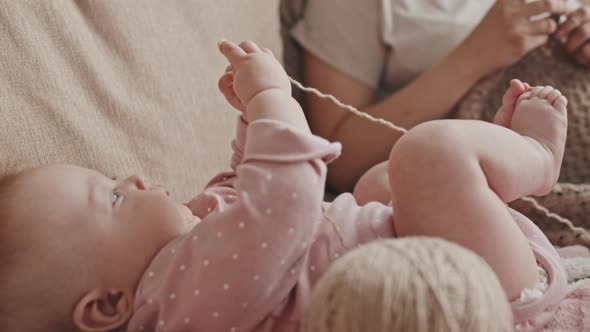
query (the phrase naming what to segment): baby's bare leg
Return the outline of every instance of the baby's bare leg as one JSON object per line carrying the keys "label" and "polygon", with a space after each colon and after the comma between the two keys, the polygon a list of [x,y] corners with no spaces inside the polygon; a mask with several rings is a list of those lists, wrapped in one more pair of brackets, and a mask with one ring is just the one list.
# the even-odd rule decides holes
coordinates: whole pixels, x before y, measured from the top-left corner
{"label": "baby's bare leg", "polygon": [[370,202],[379,202],[386,205],[390,203],[391,199],[390,186],[388,178],[389,161],[385,161],[374,166],[362,175],[355,186],[353,194],[359,205],[364,205]]}
{"label": "baby's bare leg", "polygon": [[506,122],[510,129],[484,122],[447,120],[429,122],[417,127],[402,137],[394,147],[390,159],[390,178],[397,232],[400,236],[423,235],[442,237],[472,249],[483,257],[496,272],[510,299],[516,299],[524,288],[534,286],[538,281],[536,261],[526,239],[511,216],[505,203],[522,196],[547,191],[556,181],[564,145],[567,122],[565,111],[566,100],[553,90],[536,89],[522,94],[516,105],[511,121]]}

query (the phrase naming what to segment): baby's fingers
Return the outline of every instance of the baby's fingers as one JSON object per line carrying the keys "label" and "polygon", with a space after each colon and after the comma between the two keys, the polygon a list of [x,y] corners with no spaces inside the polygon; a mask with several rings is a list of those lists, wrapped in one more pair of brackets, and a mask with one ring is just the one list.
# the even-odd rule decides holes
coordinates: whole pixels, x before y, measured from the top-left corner
{"label": "baby's fingers", "polygon": [[230,70],[222,75],[218,82],[218,87],[220,91],[221,91],[225,98],[232,106],[238,110],[242,111],[244,110],[244,106],[236,95],[233,86],[233,74]]}
{"label": "baby's fingers", "polygon": [[221,77],[218,82],[218,86],[220,91],[225,95],[227,90],[233,92],[233,72],[229,71],[231,72],[225,72]]}
{"label": "baby's fingers", "polygon": [[246,56],[246,52],[240,47],[234,43],[226,40],[221,40],[218,45],[219,49],[229,62],[234,66],[236,65]]}
{"label": "baby's fingers", "polygon": [[273,53],[270,49],[266,48],[262,48],[262,51],[271,56],[274,58],[275,57]]}
{"label": "baby's fingers", "polygon": [[238,45],[247,53],[253,53],[260,52],[261,50],[257,44],[251,41],[248,40],[243,42]]}

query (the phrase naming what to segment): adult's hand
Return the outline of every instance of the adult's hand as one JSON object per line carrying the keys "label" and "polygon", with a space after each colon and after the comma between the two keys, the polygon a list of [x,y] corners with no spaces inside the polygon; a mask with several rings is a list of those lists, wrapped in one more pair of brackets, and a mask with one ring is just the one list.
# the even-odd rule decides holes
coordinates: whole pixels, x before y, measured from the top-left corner
{"label": "adult's hand", "polygon": [[565,14],[567,10],[566,0],[542,0],[526,3],[522,0],[497,0],[479,24],[464,42],[464,46],[468,48],[470,55],[478,60],[488,73],[492,72],[512,64],[516,62],[530,51],[546,42],[550,35],[556,31],[557,23],[550,17],[541,19],[531,20],[531,17],[544,14],[557,15]]}
{"label": "adult's hand", "polygon": [[578,63],[586,66],[590,66],[590,38],[590,7],[586,6],[582,6],[568,15],[566,21],[560,25],[554,35],[556,39],[563,42],[567,51],[571,54]]}

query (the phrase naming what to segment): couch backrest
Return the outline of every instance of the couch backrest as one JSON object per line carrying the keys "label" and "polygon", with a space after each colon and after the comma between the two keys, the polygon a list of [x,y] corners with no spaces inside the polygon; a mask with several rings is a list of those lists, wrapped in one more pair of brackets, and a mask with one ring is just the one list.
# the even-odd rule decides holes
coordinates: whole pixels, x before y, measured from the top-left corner
{"label": "couch backrest", "polygon": [[39,0],[35,1],[2,1],[0,12],[0,172],[4,174],[28,167],[51,163],[69,163],[96,169],[108,175],[124,176],[135,173],[142,174],[152,181],[165,184],[183,200],[198,192],[210,176],[227,168],[236,112],[228,106],[217,88],[217,79],[227,66],[215,46],[220,38],[235,40],[252,39],[270,48],[280,57],[278,0],[240,1],[227,0],[205,1],[171,1],[147,0],[109,1]]}

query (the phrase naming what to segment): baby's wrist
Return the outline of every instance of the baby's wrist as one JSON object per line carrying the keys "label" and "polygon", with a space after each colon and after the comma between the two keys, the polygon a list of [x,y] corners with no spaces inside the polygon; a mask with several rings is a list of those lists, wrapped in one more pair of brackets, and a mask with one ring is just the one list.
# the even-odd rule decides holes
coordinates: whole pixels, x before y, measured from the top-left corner
{"label": "baby's wrist", "polygon": [[249,123],[259,119],[278,119],[282,116],[279,114],[284,112],[282,105],[285,105],[287,99],[292,98],[278,88],[269,88],[256,93],[253,97],[249,99],[246,105],[246,115]]}
{"label": "baby's wrist", "polygon": [[252,102],[256,103],[256,99],[267,98],[271,95],[277,96],[281,93],[282,93],[290,97],[290,95],[287,95],[281,88],[277,87],[269,87],[271,88],[266,88],[255,93],[246,103],[246,109]]}
{"label": "baby's wrist", "polygon": [[248,123],[261,119],[270,119],[280,121],[304,130],[309,130],[305,117],[301,108],[297,101],[289,94],[282,89],[278,88],[271,88],[260,92],[250,99],[246,107],[246,115]]}

